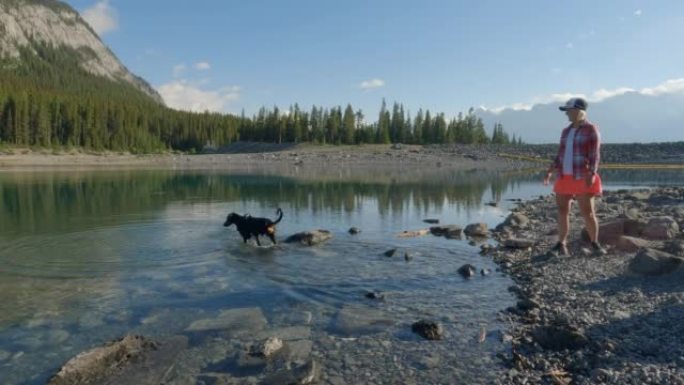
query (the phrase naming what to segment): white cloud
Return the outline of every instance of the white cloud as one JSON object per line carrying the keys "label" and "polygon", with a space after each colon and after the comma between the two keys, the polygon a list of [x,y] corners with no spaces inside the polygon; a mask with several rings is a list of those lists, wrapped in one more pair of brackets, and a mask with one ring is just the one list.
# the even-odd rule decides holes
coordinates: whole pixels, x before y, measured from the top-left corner
{"label": "white cloud", "polygon": [[174,78],[176,78],[182,74],[186,69],[186,65],[184,64],[178,64],[173,67],[173,74]]}
{"label": "white cloud", "polygon": [[668,80],[661,84],[652,88],[644,88],[640,91],[642,94],[649,95],[653,96],[662,94],[679,93],[684,93],[684,78],[677,79],[672,79]]}
{"label": "white cloud", "polygon": [[83,11],[82,14],[83,19],[89,24],[98,35],[103,35],[118,28],[118,16],[116,10],[109,5],[109,0],[102,0],[91,7]]}
{"label": "white cloud", "polygon": [[621,95],[632,92],[637,92],[644,95],[654,96],[664,94],[670,94],[677,93],[684,94],[684,78],[678,79],[670,79],[654,87],[638,90],[628,87],[620,87],[612,90],[606,89],[599,89],[589,94],[579,93],[558,93],[545,96],[534,97],[530,102],[524,103],[515,103],[494,108],[480,107],[484,110],[490,111],[494,113],[499,113],[505,110],[531,110],[535,104],[547,104],[557,102],[564,102],[573,97],[582,97],[586,99],[590,102],[598,102]]}
{"label": "white cloud", "polygon": [[637,17],[640,17],[642,14],[642,10],[640,9],[636,9],[638,10],[634,11],[634,15]]}
{"label": "white cloud", "polygon": [[201,71],[208,70],[212,67],[211,66],[208,62],[197,62],[196,64],[195,62],[194,68]]}
{"label": "white cloud", "polygon": [[587,99],[590,101],[598,102],[610,98],[627,93],[636,91],[635,89],[627,87],[622,87],[612,90],[600,89],[592,93]]}
{"label": "white cloud", "polygon": [[212,90],[202,89],[196,85],[192,84],[185,80],[176,80],[158,87],[158,91],[168,106],[175,109],[197,112],[202,112],[206,111],[215,112],[228,112],[229,105],[240,98],[241,88],[237,86],[230,86]]}
{"label": "white cloud", "polygon": [[365,90],[369,90],[382,87],[386,85],[385,84],[384,80],[376,78],[368,80],[367,80],[360,83],[359,87]]}

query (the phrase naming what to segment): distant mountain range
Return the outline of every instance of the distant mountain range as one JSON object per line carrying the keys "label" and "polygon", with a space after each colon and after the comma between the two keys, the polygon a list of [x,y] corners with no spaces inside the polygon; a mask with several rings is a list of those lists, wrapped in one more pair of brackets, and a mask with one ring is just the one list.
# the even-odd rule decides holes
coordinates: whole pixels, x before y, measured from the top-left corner
{"label": "distant mountain range", "polygon": [[[635,91],[612,97],[599,102],[589,102],[588,114],[589,120],[599,125],[603,143],[623,143],[684,141],[684,93],[665,93],[657,95],[648,95]],[[475,110],[475,114],[480,117],[489,131],[497,123],[501,123],[508,134],[514,134],[527,143],[555,143],[559,141],[560,132],[568,123],[566,116],[558,108],[561,103],[535,105],[529,110],[519,110],[505,109],[498,113],[480,108]]]}

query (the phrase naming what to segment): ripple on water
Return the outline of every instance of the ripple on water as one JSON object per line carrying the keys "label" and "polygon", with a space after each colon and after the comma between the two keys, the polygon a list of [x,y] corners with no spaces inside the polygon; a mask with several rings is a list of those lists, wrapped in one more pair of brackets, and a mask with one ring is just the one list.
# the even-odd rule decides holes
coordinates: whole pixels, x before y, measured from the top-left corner
{"label": "ripple on water", "polygon": [[[184,223],[139,222],[116,226],[93,228],[77,232],[41,234],[18,237],[4,242],[0,255],[1,272],[7,275],[60,279],[81,278],[89,278],[114,274],[124,274],[149,270],[163,270],[200,266],[214,261],[220,257],[218,242],[214,244],[214,253],[207,249],[196,251],[196,245],[188,235],[192,235],[193,230],[183,231]],[[170,226],[181,229],[180,233],[185,233],[183,237],[186,241],[169,239],[168,233],[173,231]],[[154,236],[161,233],[161,237]]]}

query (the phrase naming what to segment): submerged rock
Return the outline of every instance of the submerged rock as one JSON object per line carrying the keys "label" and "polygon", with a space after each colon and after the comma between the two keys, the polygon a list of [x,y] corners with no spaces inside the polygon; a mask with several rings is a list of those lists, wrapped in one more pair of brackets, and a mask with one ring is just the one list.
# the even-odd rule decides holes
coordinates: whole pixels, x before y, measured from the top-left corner
{"label": "submerged rock", "polygon": [[332,238],[332,234],[329,230],[318,229],[316,230],[307,231],[294,234],[285,239],[284,243],[300,243],[304,245],[311,246],[319,244],[327,241]]}
{"label": "submerged rock", "polygon": [[412,324],[412,331],[417,334],[426,339],[431,340],[442,340],[444,332],[441,324],[437,322],[424,320],[421,320]]}
{"label": "submerged rock", "polygon": [[70,360],[48,381],[47,385],[75,385],[98,384],[149,384],[163,382],[164,377],[173,365],[176,357],[187,346],[187,338],[183,336],[173,337],[160,342],[141,336],[127,336],[79,354]]}

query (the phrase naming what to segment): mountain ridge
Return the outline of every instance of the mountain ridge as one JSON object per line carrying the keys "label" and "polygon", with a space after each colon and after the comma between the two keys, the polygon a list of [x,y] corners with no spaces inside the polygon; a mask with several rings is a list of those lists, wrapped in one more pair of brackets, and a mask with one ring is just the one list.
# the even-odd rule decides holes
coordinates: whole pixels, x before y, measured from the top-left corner
{"label": "mountain ridge", "polygon": [[117,82],[128,84],[160,104],[165,104],[160,94],[143,79],[133,74],[122,64],[81,16],[67,4],[57,0],[5,0],[0,5],[0,59],[6,63],[16,63],[20,66],[25,59],[24,55],[38,55],[42,46],[57,50],[67,48],[76,54],[79,66],[85,72]]}

